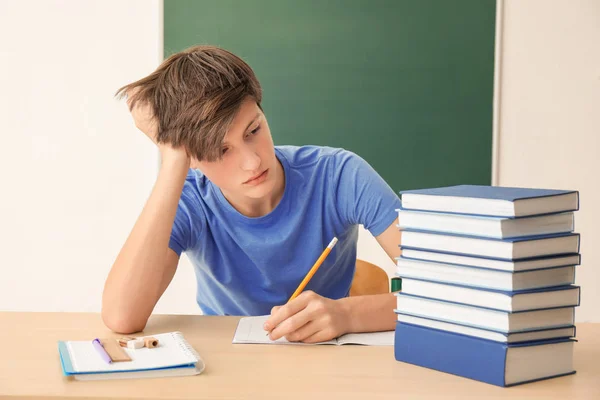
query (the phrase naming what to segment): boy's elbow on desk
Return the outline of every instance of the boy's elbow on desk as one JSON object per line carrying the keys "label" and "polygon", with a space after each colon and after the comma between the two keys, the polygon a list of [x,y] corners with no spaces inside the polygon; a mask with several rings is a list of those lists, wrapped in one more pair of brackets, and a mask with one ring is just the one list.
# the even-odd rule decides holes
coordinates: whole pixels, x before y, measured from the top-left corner
{"label": "boy's elbow on desk", "polygon": [[103,307],[101,313],[102,319],[106,327],[116,333],[125,334],[130,334],[142,331],[147,323],[147,318],[143,319],[138,315],[129,315],[126,313],[115,311],[108,311],[106,307]]}

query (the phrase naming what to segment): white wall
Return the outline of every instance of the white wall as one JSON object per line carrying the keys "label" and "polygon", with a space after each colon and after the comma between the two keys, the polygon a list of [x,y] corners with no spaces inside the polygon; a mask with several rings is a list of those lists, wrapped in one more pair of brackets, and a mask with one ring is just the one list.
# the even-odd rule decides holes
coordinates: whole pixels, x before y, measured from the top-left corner
{"label": "white wall", "polygon": [[576,283],[582,286],[581,306],[576,311],[577,322],[591,321],[600,322],[600,234],[598,227],[600,223],[600,0],[504,0],[503,5],[500,62],[500,85],[497,94],[499,102],[496,185],[570,189],[580,190],[581,209],[576,214],[576,231],[581,234],[582,263],[577,272]]}
{"label": "white wall", "polygon": [[[3,187],[0,202],[0,240],[2,251],[0,287],[0,310],[99,311],[104,280],[117,253],[128,233],[152,186],[159,162],[155,148],[134,126],[123,102],[116,101],[112,95],[121,86],[152,71],[162,57],[162,21],[160,2],[155,0],[64,1],[0,0],[0,129],[2,140],[0,147],[0,181]],[[164,302],[183,310],[188,308],[177,303],[193,304],[193,290],[186,302],[174,294]]]}

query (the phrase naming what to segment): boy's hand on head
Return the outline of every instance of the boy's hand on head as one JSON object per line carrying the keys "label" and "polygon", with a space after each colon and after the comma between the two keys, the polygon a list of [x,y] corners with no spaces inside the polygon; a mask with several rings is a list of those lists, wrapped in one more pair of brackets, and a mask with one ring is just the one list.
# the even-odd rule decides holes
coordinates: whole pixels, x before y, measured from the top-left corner
{"label": "boy's hand on head", "polygon": [[129,108],[135,124],[135,126],[153,141],[153,143],[157,144],[157,140],[156,140],[158,132],[157,124],[152,107],[148,102],[136,101],[134,107],[131,107],[131,102],[136,93],[136,89],[133,89],[127,93],[127,104]]}
{"label": "boy's hand on head", "polygon": [[284,336],[288,341],[312,343],[330,340],[348,332],[350,314],[340,301],[323,297],[311,291],[305,291],[286,305],[273,307],[271,315],[265,323],[264,329],[271,332],[269,336],[274,341]]}
{"label": "boy's hand on head", "polygon": [[158,147],[164,162],[165,158],[187,160],[188,166],[191,161],[189,156],[184,148],[175,148],[168,143],[158,143],[157,139],[158,133],[158,125],[151,105],[147,102],[137,101],[132,109],[131,104],[132,95],[135,95],[135,88],[132,93],[128,93],[128,98],[127,103],[137,128],[145,134]]}

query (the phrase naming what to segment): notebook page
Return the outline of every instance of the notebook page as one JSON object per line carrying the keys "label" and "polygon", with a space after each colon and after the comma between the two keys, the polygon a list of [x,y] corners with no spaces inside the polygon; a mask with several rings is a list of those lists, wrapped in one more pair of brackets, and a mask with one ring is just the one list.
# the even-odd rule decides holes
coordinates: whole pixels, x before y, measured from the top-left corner
{"label": "notebook page", "polygon": [[[306,345],[306,343],[294,342],[289,342],[283,337],[275,341],[271,340],[267,335],[267,333],[263,328],[263,323],[269,318],[269,314],[264,316],[248,317],[241,318],[236,329],[232,343],[237,344],[243,343],[248,344],[283,344]],[[335,340],[317,343],[318,344],[336,344]]]}
{"label": "notebook page", "polygon": [[263,329],[263,325],[269,316],[265,316],[249,317],[241,318],[236,329],[232,343],[255,343],[259,344],[262,343],[266,344],[277,343],[289,343],[285,338],[281,338],[273,342],[267,335],[267,332]]}
{"label": "notebook page", "polygon": [[92,340],[86,341],[70,341],[66,342],[73,368],[77,372],[106,372],[140,370],[161,368],[194,363],[198,362],[199,358],[197,354],[185,340],[179,332],[163,333],[151,336],[159,340],[159,346],[151,349],[147,348],[135,349],[123,348],[126,353],[131,357],[132,361],[126,362],[114,362],[109,364],[104,361],[93,347]]}
{"label": "notebook page", "polygon": [[373,346],[394,346],[394,339],[395,331],[385,331],[383,332],[361,333],[351,333],[340,336],[337,340],[338,344],[342,345],[347,344],[355,344]]}

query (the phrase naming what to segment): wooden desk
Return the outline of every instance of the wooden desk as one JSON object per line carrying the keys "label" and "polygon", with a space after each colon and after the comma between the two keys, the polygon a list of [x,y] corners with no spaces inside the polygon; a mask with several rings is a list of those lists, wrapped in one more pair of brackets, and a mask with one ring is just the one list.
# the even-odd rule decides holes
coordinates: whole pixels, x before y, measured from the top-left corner
{"label": "wooden desk", "polygon": [[0,312],[0,397],[50,398],[231,399],[367,399],[502,399],[506,398],[567,399],[600,399],[600,324],[579,324],[577,330],[579,343],[575,345],[575,364],[578,374],[505,389],[459,377],[395,361],[392,347],[231,345],[238,317],[179,316],[159,315],[151,317],[144,335],[179,330],[201,355],[206,364],[206,370],[199,376],[152,379],[76,382],[62,375],[57,347],[58,340],[84,340],[106,335],[117,337],[103,326],[99,314],[81,313],[22,313]]}

